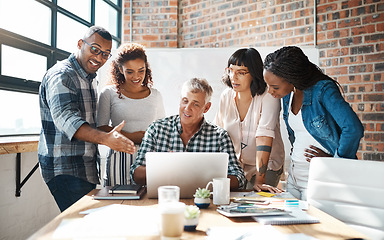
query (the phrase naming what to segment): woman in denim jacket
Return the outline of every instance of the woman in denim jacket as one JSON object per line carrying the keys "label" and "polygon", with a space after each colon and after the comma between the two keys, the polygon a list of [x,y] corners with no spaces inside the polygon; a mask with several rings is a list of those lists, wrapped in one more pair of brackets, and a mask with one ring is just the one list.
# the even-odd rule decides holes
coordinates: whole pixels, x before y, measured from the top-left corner
{"label": "woman in denim jacket", "polygon": [[289,45],[269,54],[264,61],[264,78],[269,87],[269,92],[274,98],[283,98],[283,117],[287,127],[289,139],[292,145],[291,158],[287,188],[289,192],[299,199],[306,200],[306,195],[309,167],[309,163],[312,157],[321,157],[330,156],[357,159],[356,154],[364,129],[359,119],[348,103],[344,99],[339,90],[339,84],[330,77],[326,75],[314,64],[310,62],[300,48]]}

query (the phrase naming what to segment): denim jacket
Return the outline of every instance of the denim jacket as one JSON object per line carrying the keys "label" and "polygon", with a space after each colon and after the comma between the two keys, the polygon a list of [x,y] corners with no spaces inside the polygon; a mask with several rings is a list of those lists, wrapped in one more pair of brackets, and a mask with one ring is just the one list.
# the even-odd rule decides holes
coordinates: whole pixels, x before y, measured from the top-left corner
{"label": "denim jacket", "polygon": [[[339,90],[338,86],[331,80],[321,80],[311,87],[303,91],[303,103],[301,108],[303,123],[308,132],[325,148],[335,157],[350,158],[357,158],[356,153],[359,146],[360,140],[363,136],[364,129],[359,119],[356,114],[350,106],[344,99]],[[294,132],[290,127],[288,123],[289,103],[291,93],[283,98],[283,117],[287,127],[289,139],[292,145],[295,140]]]}

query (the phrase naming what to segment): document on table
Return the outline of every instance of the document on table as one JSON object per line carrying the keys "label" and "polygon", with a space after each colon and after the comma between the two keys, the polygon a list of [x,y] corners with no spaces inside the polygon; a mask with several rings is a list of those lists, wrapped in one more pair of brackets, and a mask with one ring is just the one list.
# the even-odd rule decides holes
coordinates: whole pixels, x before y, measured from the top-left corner
{"label": "document on table", "polygon": [[318,223],[321,222],[316,218],[308,214],[304,211],[298,208],[294,209],[292,208],[290,213],[285,215],[275,216],[259,216],[253,217],[255,220],[262,224],[281,225],[301,224],[305,224]]}
{"label": "document on table", "polygon": [[159,236],[159,216],[157,208],[144,206],[134,206],[115,204],[92,211],[87,215],[82,218],[70,219],[63,219],[59,226],[55,231],[53,235],[53,239],[71,239],[78,238],[101,239],[116,239],[129,236]]}
{"label": "document on table", "polygon": [[256,205],[262,205],[274,208],[280,208],[284,209],[288,207],[297,207],[293,205],[296,205],[303,210],[308,210],[308,205],[307,201],[297,200],[291,193],[287,192],[278,193],[270,195],[272,193],[258,192],[252,191],[250,192],[231,192],[230,197],[233,202],[244,203],[252,203]]}
{"label": "document on table", "polygon": [[278,193],[260,192],[251,191],[249,192],[230,192],[230,198],[235,198],[246,197],[258,199],[268,198],[285,199],[296,199],[291,193],[287,192]]}

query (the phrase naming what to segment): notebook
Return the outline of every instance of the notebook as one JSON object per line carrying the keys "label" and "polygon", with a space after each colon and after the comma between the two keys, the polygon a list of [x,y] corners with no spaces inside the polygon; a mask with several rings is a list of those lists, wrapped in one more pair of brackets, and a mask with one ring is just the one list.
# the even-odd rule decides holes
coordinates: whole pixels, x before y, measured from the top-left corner
{"label": "notebook", "polygon": [[259,216],[253,217],[256,221],[262,224],[267,225],[283,225],[298,224],[302,224],[319,223],[320,221],[316,218],[308,214],[304,211],[299,208],[295,209],[292,209],[291,213],[285,215],[273,216]]}
{"label": "notebook", "polygon": [[116,184],[116,185],[109,189],[109,193],[115,194],[120,193],[126,193],[135,194],[144,186],[140,185],[122,185]]}
{"label": "notebook", "polygon": [[157,198],[157,190],[159,186],[170,185],[175,185],[180,187],[180,198],[192,198],[197,188],[201,188],[206,187],[207,183],[214,178],[221,177],[227,177],[228,167],[228,161],[229,157],[228,153],[209,152],[148,152],[146,155],[146,171],[147,193],[149,198]]}
{"label": "notebook", "polygon": [[146,190],[146,189],[147,188],[143,187],[136,193],[119,193],[113,194],[108,191],[112,188],[109,186],[106,187],[104,187],[98,191],[95,195],[91,196],[96,200],[134,200],[141,199],[141,197],[145,194]]}

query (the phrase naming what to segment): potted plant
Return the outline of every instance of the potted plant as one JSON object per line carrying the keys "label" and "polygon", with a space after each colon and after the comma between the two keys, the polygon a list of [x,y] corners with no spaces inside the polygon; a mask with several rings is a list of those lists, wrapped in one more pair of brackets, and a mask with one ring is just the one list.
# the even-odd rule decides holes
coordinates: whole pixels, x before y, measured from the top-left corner
{"label": "potted plant", "polygon": [[196,206],[202,209],[207,208],[210,204],[210,197],[211,193],[210,190],[209,190],[205,188],[198,188],[195,193],[194,196],[194,202]]}
{"label": "potted plant", "polygon": [[200,211],[198,207],[193,205],[187,205],[185,211],[184,215],[185,217],[184,230],[187,231],[195,231],[199,219]]}

